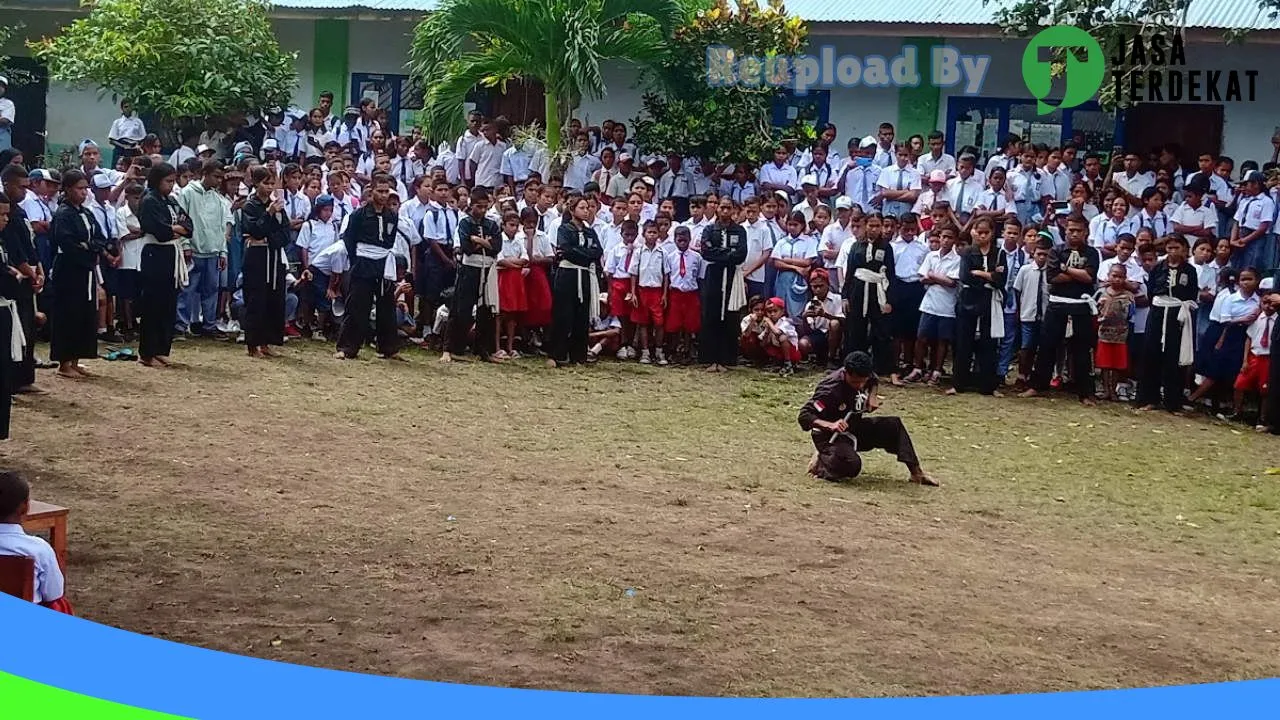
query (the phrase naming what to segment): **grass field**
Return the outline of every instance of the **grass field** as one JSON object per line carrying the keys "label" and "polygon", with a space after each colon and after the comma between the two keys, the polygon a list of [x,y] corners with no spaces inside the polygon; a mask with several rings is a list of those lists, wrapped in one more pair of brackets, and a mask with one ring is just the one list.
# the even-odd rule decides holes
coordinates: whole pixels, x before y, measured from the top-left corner
{"label": "grass field", "polygon": [[1235,426],[1108,407],[1089,412],[1070,399],[1015,400],[887,389],[884,413],[905,416],[926,467],[945,484],[938,490],[909,485],[903,468],[883,453],[868,455],[864,477],[845,485],[816,481],[803,473],[812,448],[794,420],[816,377],[777,378],[746,370],[723,375],[607,363],[583,370],[549,371],[532,361],[499,367],[464,362],[447,368],[413,350],[408,363],[331,361],[327,345],[293,343],[279,360],[253,361],[232,345],[188,342],[175,347],[178,370],[151,370],[127,363],[92,363],[101,378],[79,383],[40,373],[50,395],[19,400],[4,463],[29,473],[37,498],[71,507],[69,594],[81,616],[135,631],[228,651],[305,664],[438,680],[577,690],[712,695],[898,695],[1018,692],[1212,681],[1280,675],[1280,475],[1280,441]]}

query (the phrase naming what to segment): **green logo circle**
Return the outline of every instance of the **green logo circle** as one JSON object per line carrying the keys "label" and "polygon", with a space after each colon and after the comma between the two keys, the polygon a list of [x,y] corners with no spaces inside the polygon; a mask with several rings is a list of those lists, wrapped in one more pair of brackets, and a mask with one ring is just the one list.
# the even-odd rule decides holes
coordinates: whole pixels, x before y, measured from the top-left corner
{"label": "green logo circle", "polygon": [[[1055,109],[1069,109],[1089,101],[1101,88],[1105,71],[1105,61],[1101,47],[1097,40],[1083,29],[1068,25],[1059,25],[1043,29],[1030,39],[1022,58],[1022,75],[1027,89],[1037,101],[1037,112],[1041,115],[1051,114]],[[1042,51],[1059,47],[1065,50],[1063,78],[1065,86],[1062,99],[1054,106],[1043,101],[1052,90],[1053,62],[1042,58]]]}

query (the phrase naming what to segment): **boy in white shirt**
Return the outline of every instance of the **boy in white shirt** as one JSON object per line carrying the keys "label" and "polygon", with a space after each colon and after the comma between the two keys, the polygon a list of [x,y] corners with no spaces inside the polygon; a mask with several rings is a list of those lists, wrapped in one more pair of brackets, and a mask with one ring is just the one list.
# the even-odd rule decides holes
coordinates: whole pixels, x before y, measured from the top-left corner
{"label": "boy in white shirt", "polygon": [[[641,364],[648,364],[656,360],[658,365],[667,365],[663,347],[663,335],[665,322],[664,311],[668,303],[668,282],[666,270],[666,254],[658,243],[659,232],[654,223],[647,223],[644,228],[644,245],[630,252],[628,271],[630,278],[627,299],[631,307],[631,319],[638,331]],[[688,237],[688,228],[677,227],[677,237]]]}
{"label": "boy in white shirt", "polygon": [[[831,287],[844,287],[842,274],[844,266],[840,264],[841,255],[846,245],[851,245],[855,241],[853,204],[849,197],[841,197],[836,199],[836,221],[828,225],[823,231],[819,249],[819,253],[829,274]],[[847,252],[843,253],[847,262]]]}
{"label": "boy in white shirt", "polygon": [[1275,217],[1275,203],[1266,191],[1266,178],[1259,170],[1248,172],[1243,183],[1231,233],[1232,265],[1238,268],[1256,267],[1270,267],[1270,258],[1265,257],[1268,245],[1267,236]]}
{"label": "boy in white shirt", "polygon": [[786,317],[785,304],[782,299],[774,297],[766,303],[766,314],[764,319],[765,331],[761,339],[766,355],[782,362],[779,374],[785,377],[794,373],[794,367],[801,359],[798,345],[799,341],[798,334],[792,322]]}
{"label": "boy in white shirt", "polygon": [[914,354],[918,364],[906,378],[906,382],[917,382],[929,371],[929,385],[937,386],[942,374],[942,365],[949,345],[954,339],[956,308],[961,258],[955,247],[958,236],[956,228],[949,224],[939,228],[941,245],[938,250],[928,252],[918,270],[920,282],[926,289],[919,307],[919,326]]}
{"label": "boy in white shirt", "polygon": [[0,472],[0,555],[32,558],[34,562],[34,588],[33,601],[45,607],[68,614],[73,614],[71,606],[65,598],[65,580],[56,555],[49,543],[38,537],[26,534],[21,524],[30,507],[30,488],[27,482],[15,472]]}
{"label": "boy in white shirt", "polygon": [[799,340],[799,349],[801,357],[808,357],[811,353],[816,361],[826,360],[828,369],[836,369],[840,364],[841,358],[843,322],[844,318],[843,301],[840,295],[830,291],[831,285],[828,273],[819,268],[811,273],[809,283],[812,298],[802,314],[805,320],[806,334]]}
{"label": "boy in white shirt", "polygon": [[617,356],[620,361],[639,357],[633,345],[634,326],[631,319],[633,309],[630,303],[631,287],[631,276],[630,269],[636,248],[635,241],[638,236],[638,224],[626,219],[622,224],[619,241],[606,251],[604,262],[604,271],[609,280],[607,293],[609,298],[609,314],[619,320],[622,331],[621,344]]}
{"label": "boy in white shirt", "polygon": [[1029,380],[1039,342],[1039,332],[1047,302],[1048,290],[1045,271],[1049,255],[1050,245],[1048,239],[1042,239],[1032,255],[1032,261],[1023,265],[1019,270],[1014,282],[1013,290],[1017,297],[1019,310],[1020,344],[1018,367],[1018,382],[1025,385]]}
{"label": "boy in white shirt", "polygon": [[1197,177],[1185,185],[1183,191],[1184,200],[1171,215],[1169,219],[1173,231],[1183,234],[1194,242],[1198,239],[1217,238],[1217,213],[1210,203],[1206,202],[1206,195],[1209,186],[1202,178]]}
{"label": "boy in white shirt", "polygon": [[[1246,392],[1254,392],[1260,395],[1259,407],[1264,407],[1269,390],[1271,337],[1275,321],[1276,308],[1271,299],[1270,277],[1262,281],[1260,291],[1268,293],[1262,299],[1262,312],[1247,330],[1245,346],[1245,364],[1238,374],[1234,384],[1233,407],[1232,415],[1223,419],[1233,419],[1241,414]],[[1255,429],[1259,432],[1270,432],[1269,419],[1260,417]]]}
{"label": "boy in white shirt", "polygon": [[750,196],[744,204],[746,220],[743,224],[747,231],[748,243],[748,255],[742,266],[747,288],[747,296],[763,296],[767,274],[766,270],[773,247],[773,235],[767,221],[760,216],[761,204],[758,198]]}
{"label": "boy in white shirt", "polygon": [[689,234],[676,229],[676,250],[666,254],[666,272],[668,284],[665,331],[668,338],[679,338],[672,356],[692,357],[693,338],[701,329],[701,301],[699,293],[699,285],[705,263],[700,254],[691,248]]}

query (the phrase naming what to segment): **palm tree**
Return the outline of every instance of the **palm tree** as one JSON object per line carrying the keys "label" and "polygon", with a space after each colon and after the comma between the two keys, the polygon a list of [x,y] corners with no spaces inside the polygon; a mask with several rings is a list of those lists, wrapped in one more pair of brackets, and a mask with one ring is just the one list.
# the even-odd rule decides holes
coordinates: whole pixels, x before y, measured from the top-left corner
{"label": "palm tree", "polygon": [[464,123],[463,106],[466,96],[475,86],[496,87],[518,78],[537,78],[545,88],[547,142],[552,153],[559,147],[561,132],[572,111],[583,98],[600,99],[606,91],[600,67],[606,60],[648,66],[665,56],[667,39],[687,15],[681,0],[446,0],[416,27],[408,65],[427,90],[424,100],[424,129],[431,137],[452,137]]}

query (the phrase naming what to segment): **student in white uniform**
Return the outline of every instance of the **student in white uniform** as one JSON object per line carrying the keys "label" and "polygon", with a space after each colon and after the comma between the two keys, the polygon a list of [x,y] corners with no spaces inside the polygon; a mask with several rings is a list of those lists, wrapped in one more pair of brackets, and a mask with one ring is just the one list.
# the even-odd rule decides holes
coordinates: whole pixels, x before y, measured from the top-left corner
{"label": "student in white uniform", "polygon": [[917,170],[911,164],[910,151],[904,143],[896,149],[896,164],[886,167],[881,171],[877,183],[879,197],[883,199],[884,214],[889,217],[898,218],[910,211],[922,188],[921,178]]}
{"label": "student in white uniform", "polygon": [[1151,172],[1141,172],[1142,160],[1137,152],[1127,152],[1123,157],[1124,171],[1111,174],[1111,186],[1115,189],[1128,201],[1130,208],[1128,214],[1132,215],[1137,213],[1143,205],[1142,198],[1143,191],[1155,185],[1155,177]]}
{"label": "student in white uniform", "polygon": [[956,229],[949,225],[941,230],[941,244],[938,250],[928,252],[919,266],[918,273],[920,283],[926,288],[919,309],[919,324],[915,349],[916,366],[906,378],[906,382],[916,382],[928,374],[928,384],[938,386],[942,373],[942,364],[949,346],[954,340],[956,317],[956,305],[959,288],[960,255],[955,251]]}
{"label": "student in white uniform", "polygon": [[934,170],[941,170],[944,174],[944,179],[949,177],[957,170],[957,162],[955,158],[944,151],[945,137],[941,131],[936,130],[928,133],[927,142],[930,152],[920,156],[916,164],[917,172],[923,177],[928,177]]}
{"label": "student in white uniform", "polygon": [[976,175],[974,167],[976,160],[974,155],[965,153],[961,155],[957,163],[956,175],[947,181],[944,197],[948,200],[953,210],[962,221],[971,215],[984,189],[984,180]]}
{"label": "student in white uniform", "polygon": [[68,614],[73,614],[72,608],[65,598],[65,580],[56,555],[50,544],[41,538],[27,534],[20,523],[30,509],[30,488],[27,482],[15,472],[5,471],[0,473],[0,555],[30,557],[34,562],[34,602],[48,608]]}
{"label": "student in white uniform", "polygon": [[1129,223],[1127,217],[1129,206],[1124,197],[1115,197],[1112,202],[1107,214],[1099,214],[1089,223],[1089,241],[1092,246],[1098,249],[1103,258],[1115,256],[1115,246],[1120,235],[1125,233],[1133,234],[1129,229]]}
{"label": "student in white uniform", "polygon": [[1208,182],[1202,178],[1193,176],[1192,180],[1186,183],[1183,188],[1183,201],[1172,214],[1169,219],[1172,230],[1192,238],[1214,239],[1217,235],[1217,212],[1207,201],[1206,194],[1209,188]]}

